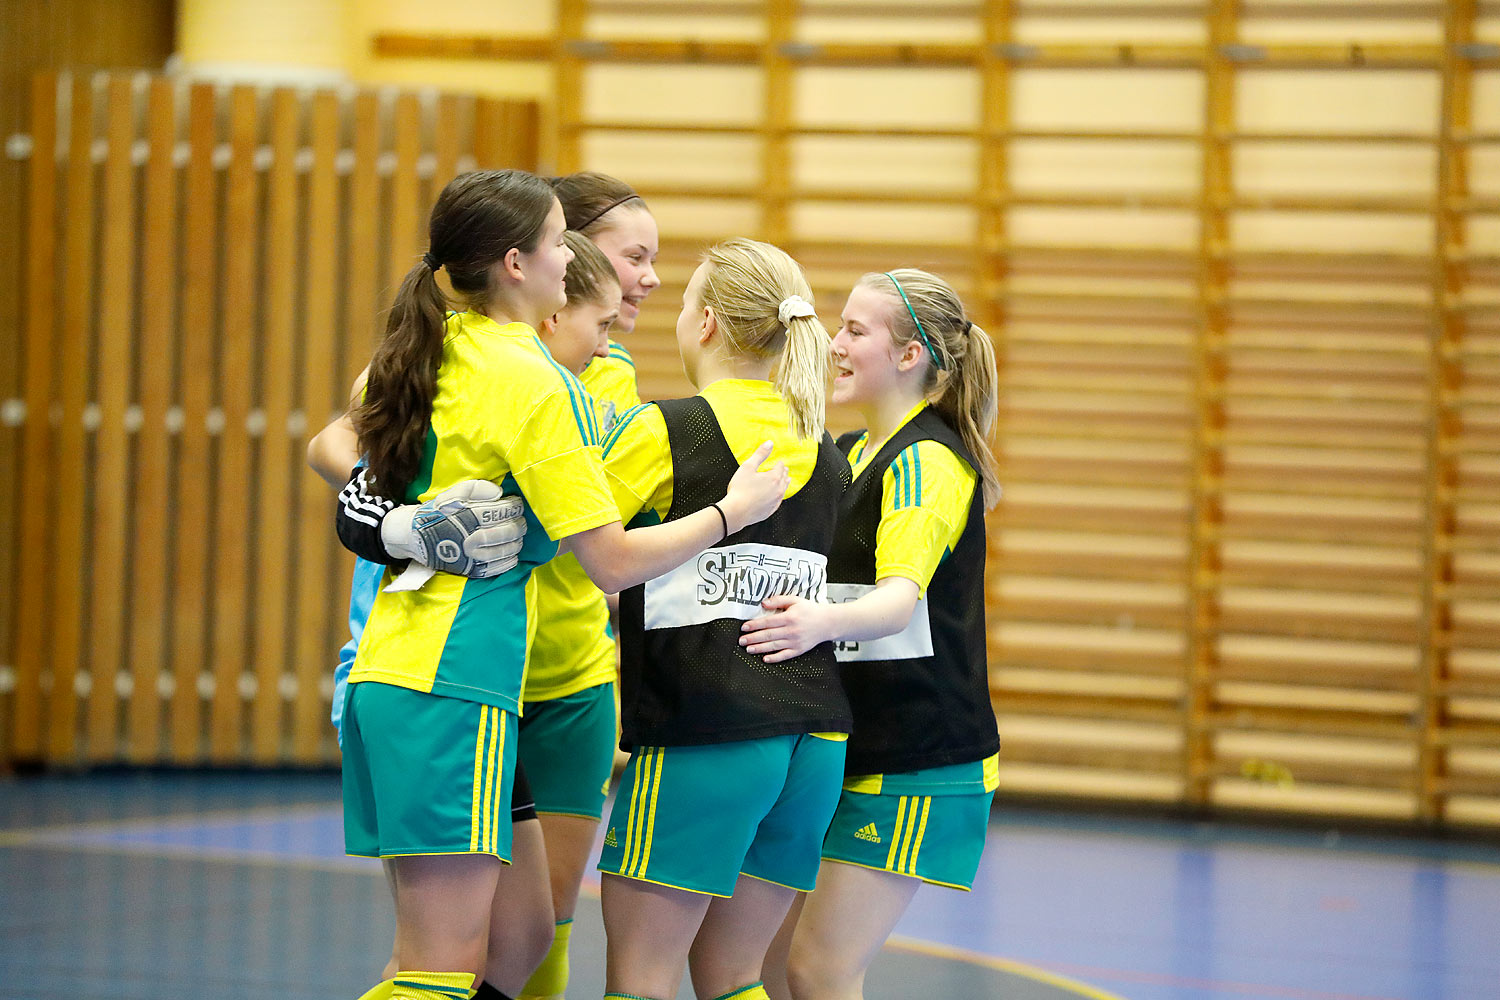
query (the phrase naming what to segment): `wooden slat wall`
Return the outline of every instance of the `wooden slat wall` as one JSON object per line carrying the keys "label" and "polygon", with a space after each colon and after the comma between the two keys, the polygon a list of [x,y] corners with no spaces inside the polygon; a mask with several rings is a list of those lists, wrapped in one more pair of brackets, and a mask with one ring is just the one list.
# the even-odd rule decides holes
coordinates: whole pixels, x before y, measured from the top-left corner
{"label": "wooden slat wall", "polygon": [[29,263],[21,295],[26,314],[22,492],[38,501],[20,506],[19,538],[25,550],[48,553],[48,573],[23,573],[6,609],[18,621],[11,731],[0,762],[316,764],[337,759],[327,715],[335,651],[346,638],[347,560],[333,552],[331,491],[304,466],[306,438],[344,407],[350,381],[369,356],[388,297],[423,247],[429,201],[454,172],[479,166],[537,166],[536,107],[484,98],[395,92],[338,93],[189,84],[143,74],[41,74],[32,81],[27,132],[34,140],[25,189]]}
{"label": "wooden slat wall", "polygon": [[[559,165],[616,172],[645,193],[663,225],[662,291],[648,301],[631,346],[645,397],[688,392],[670,332],[682,286],[707,241],[746,233],[780,241],[807,266],[827,321],[861,271],[913,263],[947,274],[1000,344],[1004,396],[997,444],[1008,494],[991,520],[990,659],[1006,791],[1454,824],[1500,825],[1500,362],[1499,78],[1500,10],[1484,4],[1063,3],[791,0],[674,6],[624,0],[563,0],[553,38],[377,37],[376,52],[460,59],[555,59]],[[911,93],[935,95],[913,113]]]}
{"label": "wooden slat wall", "polygon": [[[44,243],[33,248],[23,195],[32,166],[24,145],[32,98],[30,82],[33,73],[69,66],[121,67],[159,66],[172,51],[173,0],[142,0],[123,5],[113,0],[8,0],[0,6],[0,140],[20,136],[20,146],[7,145],[6,156],[0,158],[0,356],[13,361],[0,367],[0,579],[16,580],[21,553],[38,538],[21,538],[21,503],[37,504],[39,494],[23,492],[25,456],[34,444],[25,423],[29,368],[22,347],[29,318],[20,293],[32,268],[52,269],[51,247]],[[19,601],[8,596],[0,601],[0,761],[5,759],[18,733],[34,745],[36,720],[15,717],[15,689],[23,681],[15,664],[19,633],[45,628],[44,617],[27,624],[19,617]],[[45,241],[55,238],[53,220],[48,220]]]}

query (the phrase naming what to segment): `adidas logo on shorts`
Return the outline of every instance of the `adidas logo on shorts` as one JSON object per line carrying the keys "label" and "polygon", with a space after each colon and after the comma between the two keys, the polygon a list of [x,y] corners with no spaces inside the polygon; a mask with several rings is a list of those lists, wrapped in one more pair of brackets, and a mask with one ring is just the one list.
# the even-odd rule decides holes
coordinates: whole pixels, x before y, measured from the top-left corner
{"label": "adidas logo on shorts", "polygon": [[882,842],[874,823],[869,823],[864,827],[855,832],[854,837],[863,840],[878,844]]}
{"label": "adidas logo on shorts", "polygon": [[608,830],[603,842],[610,847],[619,847],[615,828],[611,827]]}

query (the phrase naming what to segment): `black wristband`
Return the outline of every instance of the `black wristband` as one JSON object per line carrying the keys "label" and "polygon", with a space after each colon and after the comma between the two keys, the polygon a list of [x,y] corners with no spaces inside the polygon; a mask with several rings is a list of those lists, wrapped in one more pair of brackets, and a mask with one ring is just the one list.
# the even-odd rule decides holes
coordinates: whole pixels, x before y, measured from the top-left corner
{"label": "black wristband", "polygon": [[365,468],[357,468],[340,494],[336,515],[337,534],[344,547],[362,559],[382,565],[389,565],[403,561],[392,558],[385,550],[381,537],[381,525],[387,513],[394,509],[395,503],[369,491]]}
{"label": "black wristband", "polygon": [[720,541],[727,537],[729,533],[727,523],[727,517],[717,501],[710,506],[719,514],[721,521],[722,533]]}

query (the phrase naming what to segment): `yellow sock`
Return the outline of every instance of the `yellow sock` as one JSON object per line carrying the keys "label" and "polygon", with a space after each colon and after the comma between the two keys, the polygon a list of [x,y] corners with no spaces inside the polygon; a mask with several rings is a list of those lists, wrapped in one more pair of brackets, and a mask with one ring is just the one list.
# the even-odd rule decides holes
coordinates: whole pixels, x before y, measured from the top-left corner
{"label": "yellow sock", "polygon": [[569,943],[573,920],[569,918],[556,923],[553,941],[547,954],[521,990],[517,1000],[547,1000],[561,997],[565,992],[569,979]]}
{"label": "yellow sock", "polygon": [[392,981],[391,1000],[471,1000],[475,993],[474,986],[475,976],[471,973],[448,973],[417,971],[400,971]]}
{"label": "yellow sock", "polygon": [[762,982],[757,982],[733,990],[715,999],[716,1000],[770,1000]]}

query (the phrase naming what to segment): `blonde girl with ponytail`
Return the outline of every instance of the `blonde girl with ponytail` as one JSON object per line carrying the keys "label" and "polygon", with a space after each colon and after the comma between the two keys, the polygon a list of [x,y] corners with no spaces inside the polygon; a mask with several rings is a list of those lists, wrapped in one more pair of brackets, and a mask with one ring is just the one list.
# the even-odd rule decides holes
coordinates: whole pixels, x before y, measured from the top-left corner
{"label": "blonde girl with ponytail", "polygon": [[682,971],[689,960],[697,996],[764,999],[760,973],[765,953],[797,891],[813,888],[824,832],[839,795],[849,714],[832,648],[825,642],[771,667],[739,646],[740,625],[773,593],[797,593],[812,601],[826,600],[827,561],[846,465],[822,427],[829,340],[812,307],[810,289],[796,261],[769,244],[739,238],[710,248],[686,288],[675,331],[684,368],[699,395],[637,407],[623,414],[604,444],[605,469],[622,516],[631,524],[670,522],[710,509],[736,463],[768,437],[791,473],[788,495],[776,514],[744,531],[727,526],[725,538],[684,566],[620,594],[622,744],[632,755],[607,824],[600,866],[607,945],[606,997],[665,999],[676,996]]}
{"label": "blonde girl with ponytail", "polygon": [[850,1000],[861,997],[866,969],[923,882],[969,889],[984,846],[991,800],[997,781],[998,736],[988,688],[984,610],[985,548],[984,516],[1000,493],[989,437],[997,412],[997,376],[993,346],[946,281],[925,271],[906,268],[863,276],[849,296],[833,346],[833,399],[859,410],[868,429],[839,438],[853,479],[841,498],[838,537],[829,559],[829,604],[784,594],[764,601],[765,614],[744,624],[745,650],[778,664],[820,643],[835,642],[854,721],[842,794],[824,843],[817,890],[797,899],[772,949],[765,968],[769,994],[779,1000]]}

